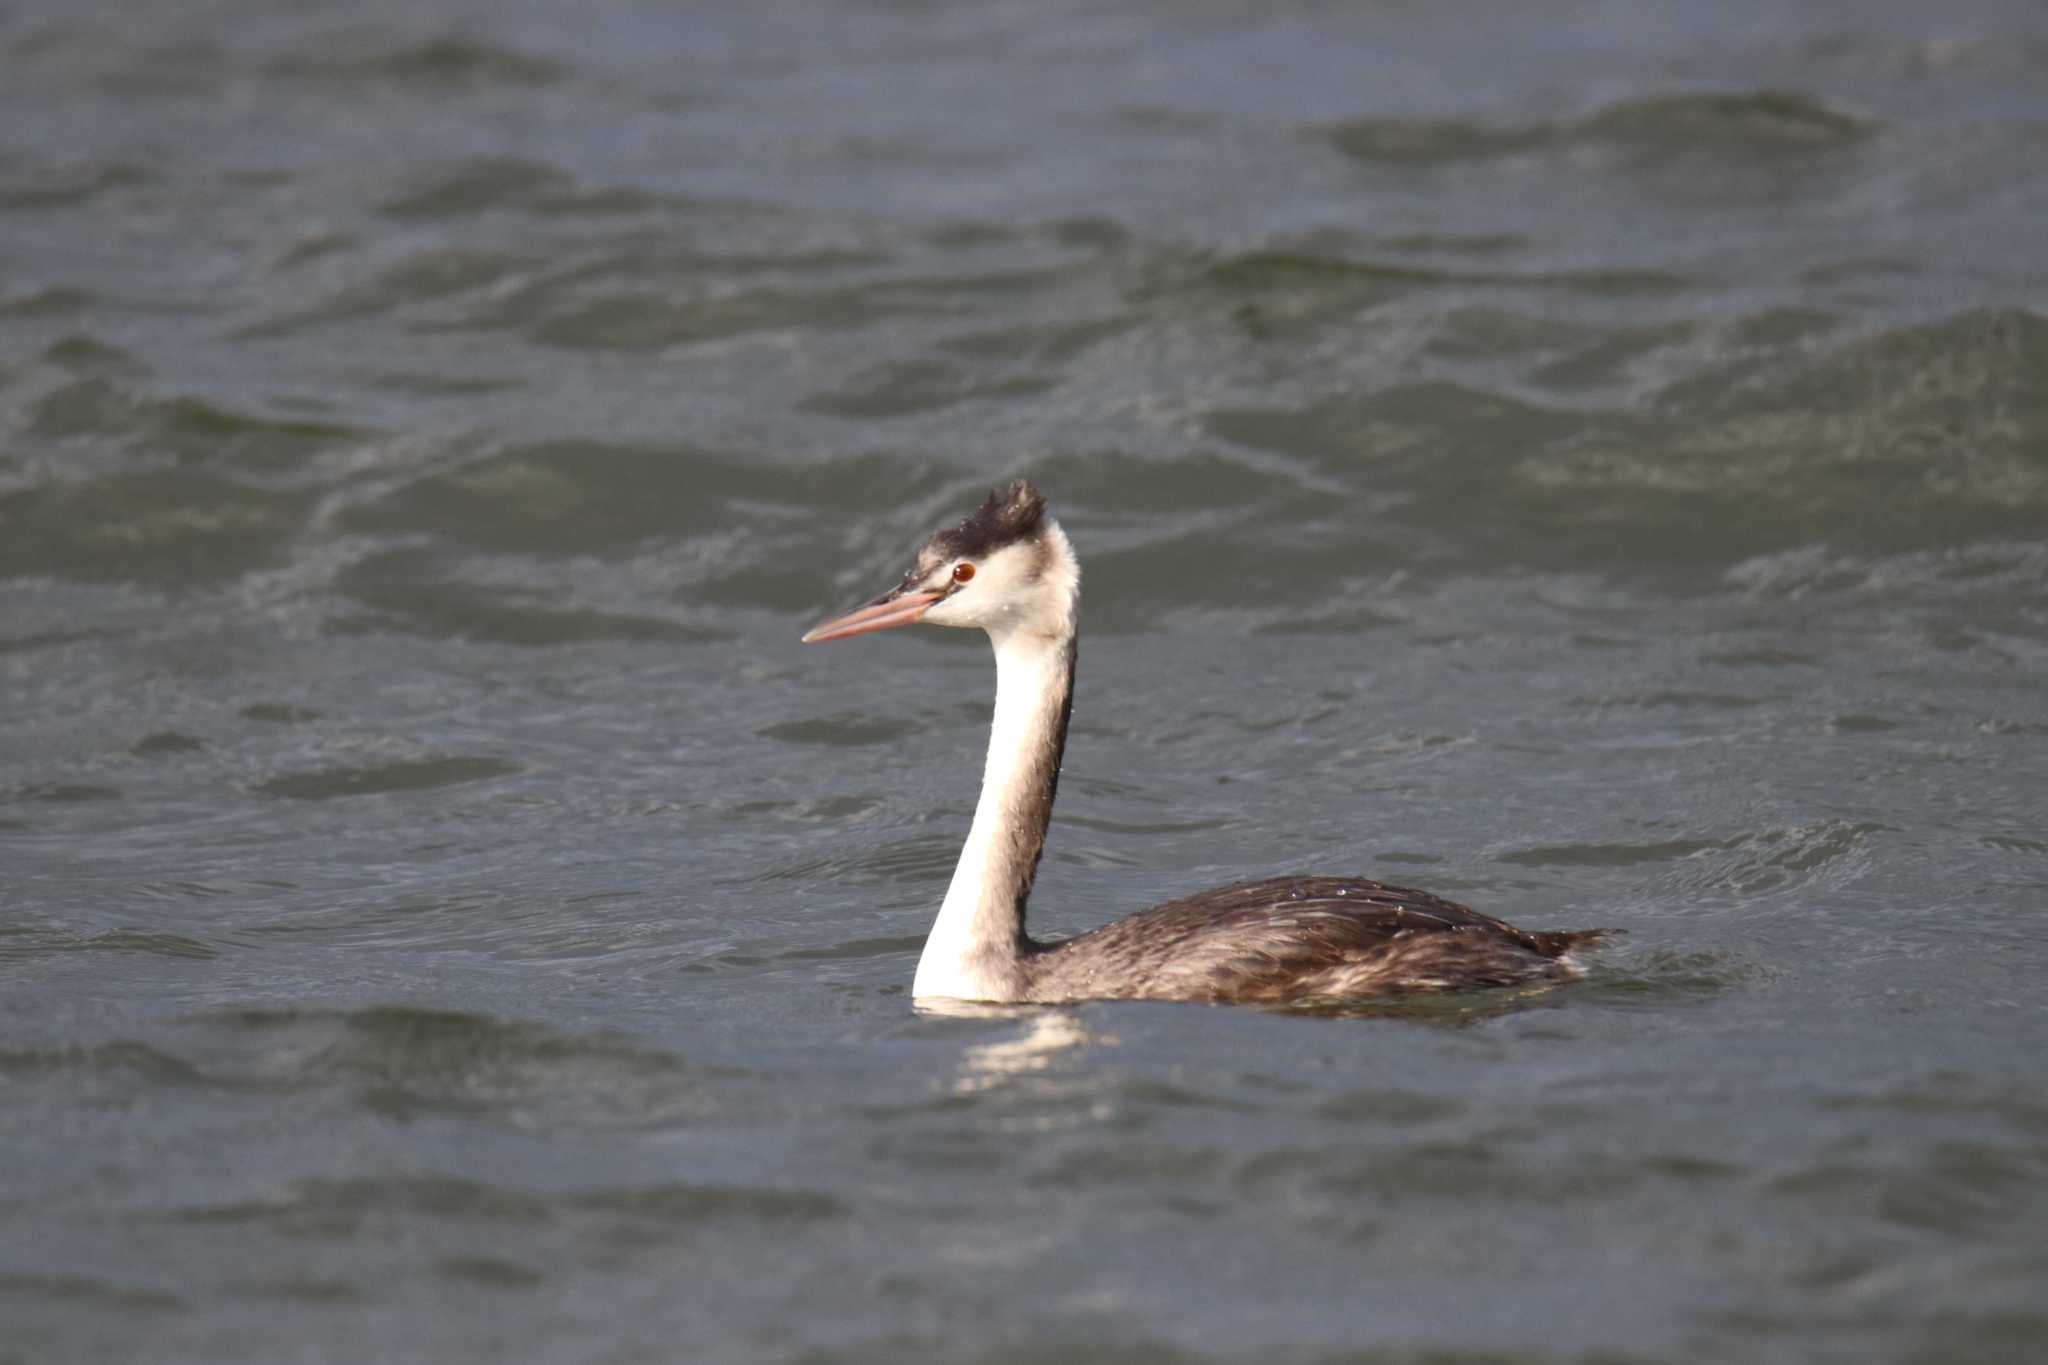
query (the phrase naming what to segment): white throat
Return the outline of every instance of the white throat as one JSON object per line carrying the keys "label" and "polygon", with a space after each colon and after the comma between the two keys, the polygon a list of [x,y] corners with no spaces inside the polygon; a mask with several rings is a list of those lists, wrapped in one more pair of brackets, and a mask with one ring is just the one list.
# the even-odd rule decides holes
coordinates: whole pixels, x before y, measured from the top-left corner
{"label": "white throat", "polygon": [[1023,928],[1025,904],[1043,844],[1065,731],[1072,679],[1074,637],[1070,619],[1055,631],[1026,628],[990,632],[997,664],[997,691],[983,784],[971,827],[943,903],[920,957],[912,995],[989,1001],[1018,998],[1021,962],[1031,949]]}

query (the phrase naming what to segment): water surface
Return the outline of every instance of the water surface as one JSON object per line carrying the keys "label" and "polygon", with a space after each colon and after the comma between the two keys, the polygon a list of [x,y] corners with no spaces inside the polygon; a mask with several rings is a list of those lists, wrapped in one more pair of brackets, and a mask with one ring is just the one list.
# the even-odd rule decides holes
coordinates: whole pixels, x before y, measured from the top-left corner
{"label": "water surface", "polygon": [[[2048,23],[2034,4],[1599,5],[784,4],[719,15],[655,6],[105,4],[0,12],[0,1360],[2036,1361],[2048,1347],[2048,1037],[2039,996],[2048,945]],[[1088,571],[1077,718],[1033,924],[1058,933],[1209,884],[1285,870],[1359,871],[1429,887],[1535,927],[1616,926],[1627,935],[1580,986],[1315,1016],[1162,1005],[918,1014],[906,986],[973,802],[992,676],[983,644],[932,630],[802,649],[802,628],[891,580],[914,539],[1018,474],[1046,488]]]}

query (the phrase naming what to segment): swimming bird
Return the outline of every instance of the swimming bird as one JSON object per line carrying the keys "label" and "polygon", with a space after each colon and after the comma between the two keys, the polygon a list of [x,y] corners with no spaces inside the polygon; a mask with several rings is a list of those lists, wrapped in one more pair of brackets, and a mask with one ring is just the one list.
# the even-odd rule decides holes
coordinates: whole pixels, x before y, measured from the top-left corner
{"label": "swimming bird", "polygon": [[1281,1003],[1325,1002],[1560,980],[1583,974],[1576,953],[1604,938],[1605,931],[1529,932],[1436,895],[1354,876],[1286,876],[1238,883],[1173,900],[1062,941],[1038,941],[1025,932],[1026,905],[1045,843],[1068,733],[1076,662],[1080,568],[1068,538],[1033,485],[1021,480],[995,491],[967,520],[929,536],[900,583],[869,604],[808,631],[804,643],[838,640],[919,623],[985,630],[993,645],[998,681],[983,785],[964,847],[915,971],[913,997],[1006,1003],[1051,1003],[1106,999]]}

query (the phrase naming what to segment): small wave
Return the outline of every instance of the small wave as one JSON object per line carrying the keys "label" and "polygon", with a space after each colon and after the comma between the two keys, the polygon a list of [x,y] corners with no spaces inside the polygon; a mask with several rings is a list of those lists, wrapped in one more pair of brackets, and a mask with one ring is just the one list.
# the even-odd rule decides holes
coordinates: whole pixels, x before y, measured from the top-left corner
{"label": "small wave", "polygon": [[1331,1097],[1318,1104],[1316,1112],[1319,1117],[1344,1122],[1362,1122],[1406,1126],[1460,1118],[1470,1112],[1471,1104],[1465,1099],[1405,1090],[1366,1089],[1348,1091]]}
{"label": "small wave", "polygon": [[203,751],[207,746],[205,740],[173,730],[152,732],[130,746],[129,752],[136,757],[159,757]]}
{"label": "small wave", "polygon": [[370,36],[343,35],[328,38],[316,49],[287,52],[262,63],[263,75],[285,83],[315,82],[346,85],[392,85],[447,92],[506,87],[535,87],[558,83],[569,73],[561,62],[510,46],[461,35],[440,36],[407,43],[389,44]]}
{"label": "small wave", "polygon": [[204,1013],[183,1022],[206,1042],[208,1082],[270,1091],[351,1090],[363,1108],[397,1118],[444,1112],[521,1126],[539,1123],[608,1128],[641,1126],[712,1117],[738,1104],[730,1085],[740,1072],[700,1064],[611,1035],[567,1033],[527,1021],[405,1006],[383,1006],[347,1011],[261,1009]]}
{"label": "small wave", "polygon": [[310,329],[403,311],[416,316],[436,306],[454,307],[467,297],[520,285],[540,264],[539,259],[522,253],[461,245],[419,248],[363,277],[355,278],[308,302],[287,307],[244,325],[235,334],[238,339],[266,339],[296,334]]}
{"label": "small wave", "polygon": [[1046,366],[1063,366],[1082,360],[1102,344],[1129,333],[1138,326],[1138,319],[1127,315],[1112,315],[1060,323],[1026,323],[1008,326],[998,326],[947,337],[942,344],[948,352],[983,362],[991,361]]}
{"label": "small wave", "polygon": [[5,799],[28,800],[56,803],[100,802],[123,799],[125,793],[119,788],[97,783],[52,782],[33,784],[5,793]]}
{"label": "small wave", "polygon": [[354,1306],[372,1302],[373,1295],[357,1282],[345,1279],[297,1275],[287,1275],[236,1282],[231,1291],[239,1298],[316,1307]]}
{"label": "small wave", "polygon": [[78,953],[121,953],[200,961],[211,960],[218,956],[217,950],[208,943],[179,934],[123,928],[89,935],[48,932],[32,932],[0,939],[0,959],[21,960],[52,955]]}
{"label": "small wave", "polygon": [[1981,733],[1997,736],[2048,736],[2048,720],[2031,720],[2012,718],[1995,718],[1982,721],[1977,727]]}
{"label": "small wave", "polygon": [[1589,707],[1623,707],[1643,709],[1665,708],[1723,710],[1744,710],[1763,704],[1763,698],[1746,694],[1682,688],[1663,688],[1574,698],[1570,704]]}
{"label": "small wave", "polygon": [[1821,1102],[1824,1108],[1875,1113],[1900,1118],[1990,1116],[2022,1133],[2048,1136],[2048,1099],[2032,1091],[2016,1091],[1964,1072],[1943,1071],[1878,1090],[1832,1097]]}
{"label": "small wave", "polygon": [[572,350],[653,350],[792,328],[828,330],[862,326],[896,315],[944,311],[946,305],[920,302],[901,293],[859,287],[826,285],[803,289],[776,286],[697,292],[694,297],[619,291],[581,294],[543,305],[540,314],[519,326],[536,343]]}
{"label": "small wave", "polygon": [[544,1198],[460,1178],[423,1175],[342,1179],[309,1178],[290,1182],[271,1194],[249,1200],[184,1207],[164,1216],[171,1221],[260,1226],[286,1235],[333,1238],[353,1236],[372,1220],[398,1215],[501,1224],[531,1224],[546,1220],[549,1202]]}
{"label": "small wave", "polygon": [[1322,1197],[1348,1199],[1367,1198],[1395,1205],[1435,1198],[1486,1204],[1557,1205],[1619,1198],[1644,1177],[1635,1161],[1617,1162],[1607,1154],[1559,1163],[1522,1159],[1495,1142],[1417,1141],[1401,1147],[1363,1153],[1317,1150],[1268,1153],[1242,1162],[1234,1176],[1239,1188],[1255,1191],[1278,1185],[1308,1184]]}
{"label": "small wave", "polygon": [[916,954],[925,942],[924,936],[900,936],[896,937],[854,939],[824,947],[789,949],[777,955],[783,960],[820,961],[862,960],[878,957],[905,958]]}
{"label": "small wave", "polygon": [[916,732],[917,724],[906,719],[872,716],[854,712],[842,712],[829,716],[780,722],[757,729],[754,734],[788,743],[843,747],[887,743]]}
{"label": "small wave", "polygon": [[[1207,334],[1220,328],[1265,343],[1301,341],[1326,333],[1349,335],[1355,346],[1361,317],[1394,309],[1407,300],[1450,293],[1528,291],[1603,299],[1680,294],[1697,288],[1698,282],[1674,270],[1622,265],[1575,268],[1511,268],[1505,263],[1479,260],[1488,253],[1428,246],[1427,239],[1386,239],[1339,231],[1323,230],[1277,236],[1251,246],[1223,251],[1157,246],[1137,256],[1122,289],[1127,301],[1159,321],[1178,322],[1178,313],[1197,312],[1196,324]],[[1412,240],[1409,246],[1390,246],[1389,241]]]}
{"label": "small wave", "polygon": [[[366,441],[370,434],[366,429],[344,424],[293,417],[258,416],[194,395],[157,396],[100,372],[53,387],[39,397],[30,413],[28,431],[33,436],[57,440],[76,438],[115,439],[152,456],[169,456],[188,464],[231,465],[257,471],[293,470],[313,455]],[[89,367],[98,371],[122,368],[101,363]],[[103,351],[87,338],[80,343]]]}
{"label": "small wave", "polygon": [[2048,317],[2005,311],[1966,314],[1787,355],[1774,348],[1766,365],[1747,355],[1699,366],[1634,410],[1545,405],[1462,383],[1407,383],[1293,406],[1217,408],[1202,416],[1203,428],[1219,440],[1297,460],[1312,477],[1344,486],[1358,517],[1383,528],[1390,559],[1497,567],[1505,559],[1556,567],[1696,575],[1701,565],[1730,565],[1827,544],[1835,555],[1963,548],[2032,536],[2048,513],[2048,473],[2035,454],[2048,428],[2048,392],[2038,381],[2048,361]]}
{"label": "small wave", "polygon": [[499,1290],[510,1290],[532,1288],[544,1283],[547,1277],[539,1271],[520,1263],[495,1256],[478,1255],[445,1256],[434,1262],[435,1272],[444,1278],[461,1283]]}
{"label": "small wave", "polygon": [[330,627],[338,633],[399,632],[446,639],[464,639],[535,648],[609,641],[640,643],[698,643],[727,638],[723,629],[664,617],[555,603],[563,588],[551,583],[496,585],[471,581],[445,565],[446,556],[410,549],[372,555],[340,572],[333,585],[340,594],[368,611],[335,617]]}
{"label": "small wave", "polygon": [[1869,842],[1873,835],[1890,831],[1890,827],[1878,823],[1831,820],[1813,824],[1737,835],[1723,841],[1704,843],[1700,849],[1660,860],[1673,863],[1676,886],[1667,894],[1684,899],[1732,898],[1745,900],[1777,894],[1795,887],[1838,884],[1853,879],[1870,858]]}
{"label": "small wave", "polygon": [[1748,153],[1845,146],[1870,138],[1881,126],[1872,118],[1844,110],[1806,94],[1782,91],[1695,93],[1643,97],[1614,103],[1572,126],[1571,135],[1575,140],[1645,144],[1668,149],[1726,149]]}
{"label": "small wave", "polygon": [[780,1223],[807,1223],[838,1217],[846,1208],[837,1198],[812,1190],[708,1185],[677,1182],[600,1190],[572,1196],[566,1201],[576,1208],[627,1217],[636,1221],[689,1225],[740,1220]]}
{"label": "small wave", "polygon": [[1899,1163],[1823,1161],[1774,1177],[1767,1186],[1773,1199],[1810,1215],[1873,1217],[1896,1228],[1973,1239],[2022,1232],[2034,1226],[2029,1193],[2037,1189],[2048,1167],[2039,1147],[1949,1141]]}
{"label": "small wave", "polygon": [[849,854],[772,864],[744,879],[750,882],[796,881],[857,886],[896,883],[919,884],[942,882],[951,874],[958,855],[958,842],[953,836],[929,836],[878,843]]}
{"label": "small wave", "polygon": [[[1164,1185],[1182,1192],[1210,1185],[1230,1166],[1231,1156],[1227,1148],[1151,1139],[1132,1134],[1115,1143],[1068,1148],[1047,1168],[1032,1175],[1027,1183],[1037,1187],[1056,1187],[1061,1190],[1109,1188],[1125,1191],[1150,1185]],[[1054,1352],[1054,1358],[1071,1359],[1069,1352]]]}
{"label": "small wave", "polygon": [[[159,1083],[196,1084],[204,1082],[203,1074],[190,1063],[140,1042],[119,1040],[90,1046],[75,1045],[43,1048],[0,1049],[0,1074],[20,1078],[41,1075],[92,1072],[131,1074]],[[4,946],[0,946],[0,958],[8,955]]]}
{"label": "small wave", "polygon": [[821,823],[838,824],[862,819],[881,808],[883,803],[876,798],[867,796],[834,796],[802,801],[766,799],[738,802],[729,807],[733,818],[755,823],[765,817],[804,824]]}
{"label": "small wave", "polygon": [[1655,876],[1671,885],[1665,896],[1690,901],[1732,898],[1744,900],[1776,894],[1799,886],[1840,883],[1853,878],[1868,860],[1870,836],[1891,830],[1878,823],[1831,820],[1808,825],[1744,833],[1722,838],[1677,839],[1648,843],[1572,844],[1515,850],[1499,855],[1499,861],[1515,865],[1545,867],[1669,867]]}
{"label": "small wave", "polygon": [[1759,976],[1759,968],[1725,954],[1654,951],[1617,955],[1611,950],[1592,966],[1585,980],[1573,987],[1573,998],[1591,1004],[1657,1007],[1721,995]]}
{"label": "small wave", "polygon": [[47,576],[86,582],[134,581],[154,585],[219,581],[280,564],[311,511],[312,499],[301,493],[261,488],[187,471],[161,471],[51,481],[0,496],[0,577]]}
{"label": "small wave", "polygon": [[41,358],[45,363],[76,374],[95,374],[132,380],[144,377],[148,368],[131,352],[86,333],[80,332],[61,337],[43,350]]}
{"label": "small wave", "polygon": [[453,1176],[424,1174],[374,1177],[297,1179],[254,1199],[183,1207],[162,1215],[167,1221],[253,1226],[296,1238],[350,1239],[395,1219],[418,1219],[504,1228],[521,1228],[565,1221],[597,1235],[612,1235],[630,1226],[687,1228],[737,1222],[808,1223],[840,1216],[844,1207],[832,1197],[809,1190],[671,1183],[540,1194]]}
{"label": "small wave", "polygon": [[710,529],[719,523],[719,501],[703,496],[707,459],[688,449],[569,441],[515,446],[453,468],[416,477],[371,500],[348,507],[335,519],[342,530],[379,536],[420,533],[482,549],[523,554],[629,554],[646,541]]}
{"label": "small wave", "polygon": [[543,163],[511,158],[482,158],[414,173],[413,182],[379,203],[378,211],[397,218],[424,218],[466,215],[505,207],[527,207],[562,194],[571,182],[567,174]]}
{"label": "small wave", "polygon": [[1318,133],[1343,153],[1364,162],[1426,165],[1597,147],[1641,148],[1666,153],[1720,152],[1750,155],[1848,146],[1872,136],[1881,126],[1874,120],[1793,91],[1661,94],[1618,101],[1576,120],[1494,125],[1467,119],[1360,118],[1325,126]]}
{"label": "small wave", "polygon": [[276,776],[254,784],[251,790],[261,795],[297,800],[321,800],[425,790],[490,780],[522,773],[522,766],[505,760],[473,755],[405,760],[362,766],[343,766]]}
{"label": "small wave", "polygon": [[1647,844],[1581,844],[1539,847],[1514,851],[1499,855],[1498,862],[1534,866],[1626,866],[1687,858],[1709,851],[1724,851],[1741,846],[1743,838],[1730,840],[1677,840]]}
{"label": "small wave", "polygon": [[804,411],[837,417],[883,419],[936,411],[977,400],[1024,397],[1049,391],[1057,383],[1052,377],[1025,373],[1008,374],[936,360],[914,360],[887,363],[857,373],[842,387],[805,398],[798,406]]}
{"label": "small wave", "polygon": [[314,709],[287,703],[261,702],[244,705],[238,714],[244,719],[269,724],[299,724],[321,719],[322,713]]}
{"label": "small wave", "polygon": [[95,1311],[128,1312],[168,1312],[184,1309],[185,1303],[178,1296],[161,1291],[133,1286],[95,1277],[49,1274],[0,1272],[0,1297],[17,1297],[32,1302],[39,1300],[76,1309],[86,1306]]}
{"label": "small wave", "polygon": [[63,285],[44,285],[12,289],[0,288],[0,318],[28,318],[67,315],[83,311],[96,301],[96,296],[85,290]]}
{"label": "small wave", "polygon": [[149,183],[154,178],[139,166],[119,161],[76,161],[70,162],[0,158],[0,213],[77,207],[111,191]]}
{"label": "small wave", "polygon": [[1558,138],[1554,124],[1513,125],[1489,125],[1465,119],[1359,118],[1327,126],[1320,133],[1345,154],[1366,162],[1435,163],[1504,156],[1552,145]]}

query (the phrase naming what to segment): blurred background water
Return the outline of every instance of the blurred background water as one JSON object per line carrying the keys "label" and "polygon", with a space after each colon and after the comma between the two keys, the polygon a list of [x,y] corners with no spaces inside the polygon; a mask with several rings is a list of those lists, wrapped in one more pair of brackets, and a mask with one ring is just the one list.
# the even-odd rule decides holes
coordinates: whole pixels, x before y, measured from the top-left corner
{"label": "blurred background water", "polygon": [[[0,1361],[2038,1361],[2048,1354],[2048,686],[2048,15],[2038,3],[1237,3],[311,4],[0,4]],[[1226,879],[1320,868],[1419,883],[1535,927],[1618,926],[1628,936],[1582,986],[1326,1018],[1164,1005],[921,1016],[905,988],[973,801],[992,679],[984,644],[937,631],[803,650],[800,629],[889,581],[916,538],[1018,474],[1045,486],[1089,574],[1075,734],[1033,923],[1059,932]]]}

